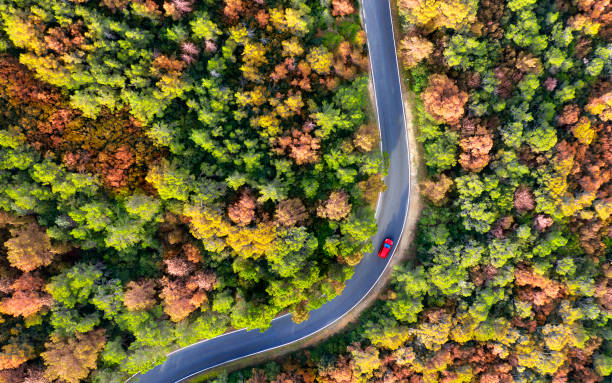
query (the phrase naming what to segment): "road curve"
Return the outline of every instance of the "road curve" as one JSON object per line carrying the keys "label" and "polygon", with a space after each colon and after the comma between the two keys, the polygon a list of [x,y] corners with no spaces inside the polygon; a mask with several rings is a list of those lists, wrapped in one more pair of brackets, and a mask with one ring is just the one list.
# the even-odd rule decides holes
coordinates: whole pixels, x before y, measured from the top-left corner
{"label": "road curve", "polygon": [[[225,363],[292,343],[317,333],[343,317],[368,295],[382,274],[393,254],[386,259],[381,259],[374,254],[367,254],[356,267],[353,277],[348,281],[342,294],[312,313],[308,320],[300,324],[293,323],[289,315],[277,318],[266,332],[239,330],[194,344],[171,353],[166,362],[136,378],[142,383],[161,383],[182,382],[200,373]],[[377,211],[378,231],[373,239],[374,249],[378,248],[385,237],[390,237],[398,244],[404,225],[408,209],[410,177],[408,145],[406,135],[403,105],[389,0],[362,0],[362,4],[375,92],[377,115],[382,137],[382,149],[389,154],[390,164],[386,180],[387,189],[381,197]]]}

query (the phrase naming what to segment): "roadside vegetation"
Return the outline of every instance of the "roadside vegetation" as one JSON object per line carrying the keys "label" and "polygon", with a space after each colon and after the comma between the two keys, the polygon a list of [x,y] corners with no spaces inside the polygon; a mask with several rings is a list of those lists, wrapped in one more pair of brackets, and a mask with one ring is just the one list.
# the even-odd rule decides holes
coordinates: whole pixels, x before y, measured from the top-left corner
{"label": "roadside vegetation", "polygon": [[612,10],[608,1],[460,0],[400,0],[396,3],[401,22],[401,38],[397,43],[400,60],[406,75],[406,86],[414,95],[415,121],[428,175],[420,188],[429,202],[423,212],[416,237],[415,261],[397,268],[391,286],[353,328],[313,348],[255,368],[218,376],[213,382],[399,382],[422,383],[599,382],[612,373],[612,229],[612,99],[611,66]]}
{"label": "roadside vegetation", "polygon": [[264,329],[280,313],[291,312],[295,321],[305,321],[309,312],[340,294],[354,267],[371,247],[368,240],[376,231],[374,209],[382,184],[383,163],[377,127],[370,120],[366,41],[353,1],[288,0],[133,0],[0,0],[0,275],[0,383],[80,382],[121,382],[134,373],[146,371],[165,360],[166,353],[235,328]]}

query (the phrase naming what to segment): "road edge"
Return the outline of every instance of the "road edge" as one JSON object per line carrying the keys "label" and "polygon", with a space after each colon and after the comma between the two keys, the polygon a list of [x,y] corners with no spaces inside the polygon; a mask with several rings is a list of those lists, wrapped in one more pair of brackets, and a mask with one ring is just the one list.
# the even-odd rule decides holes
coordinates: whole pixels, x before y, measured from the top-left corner
{"label": "road edge", "polygon": [[[421,162],[421,149],[417,140],[412,116],[413,108],[412,100],[413,94],[407,91],[404,82],[404,74],[396,60],[399,74],[402,96],[406,137],[408,143],[409,178],[409,200],[402,233],[392,258],[366,296],[349,311],[329,326],[305,338],[271,349],[266,350],[204,370],[191,377],[184,378],[181,382],[203,382],[225,372],[227,373],[252,366],[283,357],[287,354],[315,345],[344,329],[358,320],[360,314],[372,305],[386,287],[396,266],[414,257],[413,240],[416,234],[417,225],[423,206],[419,185],[423,166]],[[370,83],[368,88],[373,105],[377,105],[371,66],[370,67]],[[397,53],[397,36],[395,18],[393,14],[393,8],[390,4],[391,19],[394,32],[394,43]],[[363,14],[362,0],[359,0],[360,6],[360,16],[364,30],[366,29]],[[373,108],[376,114],[377,124],[380,133],[380,127],[377,108]]]}

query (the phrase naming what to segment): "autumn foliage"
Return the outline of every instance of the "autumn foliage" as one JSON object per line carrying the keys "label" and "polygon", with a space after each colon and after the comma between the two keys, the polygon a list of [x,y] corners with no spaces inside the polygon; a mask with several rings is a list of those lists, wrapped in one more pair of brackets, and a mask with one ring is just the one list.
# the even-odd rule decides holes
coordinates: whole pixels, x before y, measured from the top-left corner
{"label": "autumn foliage", "polygon": [[467,101],[468,97],[467,93],[459,90],[455,82],[445,75],[440,75],[436,74],[429,77],[429,85],[421,95],[426,111],[437,120],[452,125],[457,125],[464,113],[464,106]]}
{"label": "autumn foliage", "polygon": [[47,368],[45,372],[45,377],[52,380],[58,379],[71,383],[77,383],[88,376],[90,371],[96,368],[96,362],[98,355],[102,350],[106,342],[105,331],[102,329],[97,330],[85,333],[77,333],[74,337],[64,338],[56,334],[51,335],[51,342],[45,343],[46,350],[41,355]]}

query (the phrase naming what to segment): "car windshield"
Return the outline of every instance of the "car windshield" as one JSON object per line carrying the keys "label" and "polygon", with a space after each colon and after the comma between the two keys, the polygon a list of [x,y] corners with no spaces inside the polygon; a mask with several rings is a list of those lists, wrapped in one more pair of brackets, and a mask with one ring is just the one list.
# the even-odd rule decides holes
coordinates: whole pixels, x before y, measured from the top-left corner
{"label": "car windshield", "polygon": [[384,244],[385,249],[386,248],[390,248],[391,246],[388,244]]}

